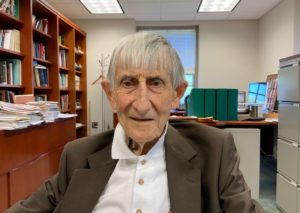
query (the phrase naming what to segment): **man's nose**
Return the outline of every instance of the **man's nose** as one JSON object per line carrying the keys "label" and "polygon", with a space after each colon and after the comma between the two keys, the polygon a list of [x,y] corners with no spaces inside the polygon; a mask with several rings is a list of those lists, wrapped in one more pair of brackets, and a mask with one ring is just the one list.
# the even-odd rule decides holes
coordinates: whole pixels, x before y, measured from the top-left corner
{"label": "man's nose", "polygon": [[147,88],[147,86],[142,84],[143,85],[139,85],[139,87],[137,91],[135,99],[132,106],[133,106],[136,111],[140,114],[145,114],[149,111],[151,107],[151,103],[149,97],[149,92]]}

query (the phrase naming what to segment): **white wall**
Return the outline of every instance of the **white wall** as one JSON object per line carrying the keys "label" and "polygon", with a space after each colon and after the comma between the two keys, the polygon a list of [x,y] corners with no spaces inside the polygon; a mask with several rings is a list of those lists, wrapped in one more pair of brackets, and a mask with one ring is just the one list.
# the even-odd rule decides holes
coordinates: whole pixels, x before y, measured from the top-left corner
{"label": "white wall", "polygon": [[200,87],[237,88],[241,90],[247,90],[248,84],[251,81],[257,81],[258,71],[258,21],[204,21],[200,22],[138,22],[137,26],[199,26],[199,30],[198,39],[199,43],[198,56],[198,86]]}
{"label": "white wall", "polygon": [[[88,55],[87,59],[88,73],[87,79],[88,87],[88,100],[90,107],[90,122],[99,122],[99,129],[92,129],[90,133],[93,134],[108,128],[112,127],[112,112],[106,107],[102,112],[102,91],[99,85],[91,86],[91,82],[98,77],[99,73],[98,57],[103,53],[110,54],[118,40],[128,34],[135,32],[137,26],[199,26],[199,31],[198,38],[199,42],[198,59],[198,87],[206,87],[237,88],[241,90],[247,90],[248,83],[252,81],[264,81],[268,74],[277,73],[279,59],[293,54],[300,49],[300,15],[294,16],[294,7],[300,7],[300,0],[284,0],[258,21],[212,21],[190,22],[136,22],[133,20],[74,20],[79,26],[87,32],[87,49]],[[102,114],[105,114],[105,125],[102,121]],[[103,105],[107,106],[107,102]]]}
{"label": "white wall", "polygon": [[259,77],[261,81],[265,80],[268,74],[273,74],[278,72],[279,63],[279,59],[292,55],[293,55],[294,49],[294,0],[284,0],[263,17],[259,21]]}
{"label": "white wall", "polygon": [[[137,26],[185,26],[190,25],[192,26],[199,25],[199,48],[198,57],[199,61],[198,70],[199,76],[198,83],[199,87],[206,87],[237,88],[241,90],[247,90],[248,81],[257,81],[258,71],[258,21],[223,21],[201,22],[136,22],[133,20],[74,20],[81,28],[87,32],[87,75],[89,114],[90,127],[92,122],[99,122],[98,129],[90,129],[90,135],[112,127],[112,113],[107,103],[104,103],[104,111],[102,111],[102,91],[99,85],[91,86],[91,83],[98,77],[99,73],[98,57],[103,53],[110,54],[119,39],[128,34],[135,32]],[[103,115],[105,115],[104,122],[102,122]]]}
{"label": "white wall", "polygon": [[299,54],[300,52],[300,0],[294,0],[294,32],[294,54]]}
{"label": "white wall", "polygon": [[[72,20],[76,23],[87,33],[87,74],[88,104],[89,112],[88,116],[89,120],[89,134],[94,134],[101,131],[112,128],[112,112],[106,98],[101,95],[103,94],[100,84],[95,85],[91,85],[93,81],[97,79],[100,74],[98,59],[101,54],[111,54],[112,51],[116,43],[123,37],[128,34],[135,32],[135,20]],[[98,128],[91,129],[91,122],[98,122]],[[102,98],[103,97],[104,103],[102,106]]]}
{"label": "white wall", "polygon": [[224,21],[220,22],[199,22],[199,87],[208,87],[237,88],[241,90],[247,90],[248,84],[251,81],[257,81],[258,71],[258,38],[257,36],[258,32],[257,21]]}

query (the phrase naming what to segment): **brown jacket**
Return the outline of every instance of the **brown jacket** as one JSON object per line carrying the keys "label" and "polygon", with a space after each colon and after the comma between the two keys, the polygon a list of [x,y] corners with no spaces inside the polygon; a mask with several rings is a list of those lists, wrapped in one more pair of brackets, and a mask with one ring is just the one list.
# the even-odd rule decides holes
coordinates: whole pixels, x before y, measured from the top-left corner
{"label": "brown jacket", "polygon": [[[209,213],[226,212],[233,213],[264,212],[258,203],[251,199],[250,191],[244,180],[242,175],[238,168],[239,162],[239,157],[234,144],[231,134],[215,128],[190,122],[177,122],[169,126],[166,136],[165,143],[166,163],[171,210],[172,213],[196,213],[205,212]],[[30,196],[27,200],[19,202],[6,211],[8,213],[58,212],[71,213],[87,213],[92,211],[97,201],[116,166],[117,160],[111,160],[111,144],[114,132],[110,131],[104,133],[77,140],[66,145],[63,152],[61,160],[58,174],[46,182],[37,192]]]}

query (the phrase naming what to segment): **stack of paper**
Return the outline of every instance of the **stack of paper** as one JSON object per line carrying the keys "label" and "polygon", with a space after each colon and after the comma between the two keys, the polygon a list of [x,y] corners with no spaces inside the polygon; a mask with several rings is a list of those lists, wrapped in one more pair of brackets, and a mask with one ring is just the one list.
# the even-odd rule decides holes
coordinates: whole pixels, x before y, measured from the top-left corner
{"label": "stack of paper", "polygon": [[43,122],[42,117],[40,113],[40,109],[38,107],[25,105],[23,104],[14,104],[0,101],[0,129],[3,130],[10,130],[24,128],[28,127],[30,125],[35,125],[39,124]]}
{"label": "stack of paper", "polygon": [[28,102],[26,103],[27,105],[32,106],[39,107],[40,111],[41,109],[41,113],[43,116],[43,118],[45,122],[54,122],[58,117],[60,113],[59,109],[58,102],[48,101],[39,101],[35,102]]}

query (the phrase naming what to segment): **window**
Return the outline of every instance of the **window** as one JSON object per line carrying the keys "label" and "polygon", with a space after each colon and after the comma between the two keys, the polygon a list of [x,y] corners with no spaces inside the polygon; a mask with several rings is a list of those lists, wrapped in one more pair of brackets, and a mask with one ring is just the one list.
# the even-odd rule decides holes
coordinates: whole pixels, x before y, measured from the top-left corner
{"label": "window", "polygon": [[176,50],[180,58],[184,68],[185,73],[185,77],[188,83],[187,89],[183,97],[180,102],[180,108],[184,108],[184,100],[187,95],[189,95],[192,89],[197,86],[196,82],[197,82],[197,33],[197,27],[185,28],[164,28],[142,27],[137,29],[140,31],[152,31],[160,34],[166,38]]}

